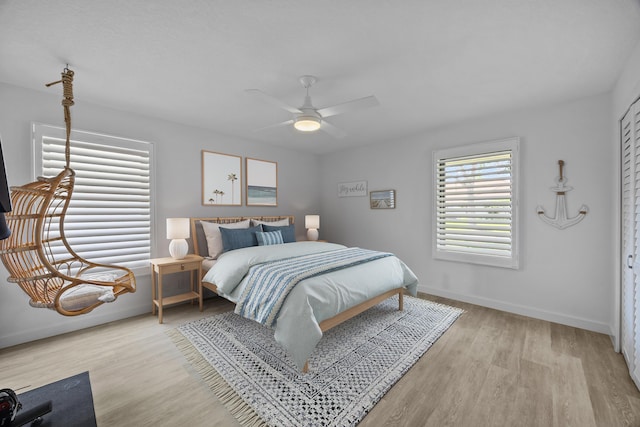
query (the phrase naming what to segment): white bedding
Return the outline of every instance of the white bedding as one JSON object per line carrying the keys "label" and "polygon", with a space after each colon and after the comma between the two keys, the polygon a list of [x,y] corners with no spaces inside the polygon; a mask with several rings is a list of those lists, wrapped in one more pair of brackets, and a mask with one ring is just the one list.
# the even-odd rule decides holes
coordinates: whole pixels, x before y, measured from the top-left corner
{"label": "white bedding", "polygon": [[[303,280],[292,290],[281,309],[274,327],[274,338],[289,352],[298,368],[302,369],[306,361],[321,338],[320,322],[387,291],[403,286],[409,294],[416,296],[418,280],[411,270],[397,257],[392,256]],[[321,242],[298,242],[279,245],[249,247],[223,253],[202,280],[215,284],[220,295],[236,303],[243,290],[245,276],[251,266],[261,263],[285,258],[343,248],[343,245]]]}

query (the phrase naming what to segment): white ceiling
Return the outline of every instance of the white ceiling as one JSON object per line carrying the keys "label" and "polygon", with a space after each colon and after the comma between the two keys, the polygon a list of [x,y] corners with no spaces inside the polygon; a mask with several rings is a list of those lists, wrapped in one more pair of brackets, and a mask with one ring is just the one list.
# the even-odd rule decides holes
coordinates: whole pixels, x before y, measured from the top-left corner
{"label": "white ceiling", "polygon": [[[43,84],[57,79],[65,63],[76,72],[74,87],[76,109],[88,102],[200,127],[246,139],[317,153],[323,153],[366,144],[388,142],[442,125],[502,111],[574,99],[610,90],[640,37],[640,0],[312,0],[165,0],[143,1],[121,0],[0,0],[0,82],[52,93]],[[244,89],[258,88],[297,107],[303,103],[304,91],[297,77],[311,73],[320,79],[310,90],[314,104],[318,108],[374,94],[382,105],[333,117],[327,120],[349,134],[340,141],[320,132],[309,136],[284,127],[254,132],[257,128],[290,119],[290,113],[248,95]]]}

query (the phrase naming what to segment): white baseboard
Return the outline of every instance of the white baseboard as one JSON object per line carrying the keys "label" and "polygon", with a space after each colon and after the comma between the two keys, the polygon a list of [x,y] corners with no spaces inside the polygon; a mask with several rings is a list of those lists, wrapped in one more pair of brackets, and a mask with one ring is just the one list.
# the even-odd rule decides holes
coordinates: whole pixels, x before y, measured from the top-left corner
{"label": "white baseboard", "polygon": [[612,336],[612,329],[611,325],[604,323],[582,318],[535,308],[492,299],[478,296],[462,294],[428,286],[419,286],[418,291],[433,295],[478,305],[503,311],[543,320],[583,329],[601,333]]}
{"label": "white baseboard", "polygon": [[[114,321],[136,316],[141,314],[150,313],[150,305],[147,303],[127,307],[123,309],[111,310],[100,313],[100,308],[89,314],[72,317],[60,316],[59,318],[64,320],[54,324],[40,326],[36,329],[22,330],[18,333],[10,334],[0,337],[0,349],[9,347],[78,330],[87,328]],[[47,310],[45,309],[36,309],[39,310]]]}
{"label": "white baseboard", "polygon": [[[543,320],[601,333],[614,337],[612,326],[605,323],[597,322],[591,320],[548,311],[483,297],[461,294],[437,288],[426,286],[419,286],[418,291],[433,295],[491,308]],[[143,314],[150,312],[147,302],[118,310],[101,313],[94,312],[93,315],[85,315],[74,318],[65,318],[65,322],[58,323],[51,325],[7,335],[0,337],[0,348],[4,348],[73,331],[95,326],[109,322]]]}

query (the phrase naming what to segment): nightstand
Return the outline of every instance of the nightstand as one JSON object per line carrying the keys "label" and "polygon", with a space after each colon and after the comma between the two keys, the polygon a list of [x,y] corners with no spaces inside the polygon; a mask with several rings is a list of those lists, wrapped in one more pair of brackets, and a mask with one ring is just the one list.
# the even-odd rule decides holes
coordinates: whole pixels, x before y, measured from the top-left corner
{"label": "nightstand", "polygon": [[[152,314],[155,315],[156,307],[158,308],[158,315],[159,323],[163,323],[163,307],[171,304],[198,299],[200,312],[203,310],[202,287],[201,277],[203,257],[191,254],[182,259],[178,260],[170,257],[151,259],[150,261],[152,269]],[[167,297],[163,297],[163,275],[181,272],[190,271],[190,275],[191,291]],[[194,271],[195,273],[195,284],[194,281]]]}

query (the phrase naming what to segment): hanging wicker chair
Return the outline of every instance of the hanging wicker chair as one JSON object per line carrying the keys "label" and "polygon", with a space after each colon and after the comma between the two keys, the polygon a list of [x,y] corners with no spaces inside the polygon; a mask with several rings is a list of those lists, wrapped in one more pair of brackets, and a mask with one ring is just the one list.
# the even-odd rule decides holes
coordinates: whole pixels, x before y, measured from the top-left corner
{"label": "hanging wicker chair", "polygon": [[121,294],[136,291],[135,275],[128,268],[94,263],[84,259],[74,252],[66,240],[64,230],[64,219],[74,189],[75,173],[69,166],[70,105],[73,105],[71,87],[73,72],[65,68],[63,74],[65,121],[67,125],[66,166],[60,174],[52,178],[39,177],[36,182],[17,187],[11,187],[12,212],[5,216],[11,234],[7,239],[0,241],[0,258],[10,274],[8,281],[18,284],[30,297],[30,306],[54,309],[62,314],[70,316],[88,313],[101,304],[114,301]]}

